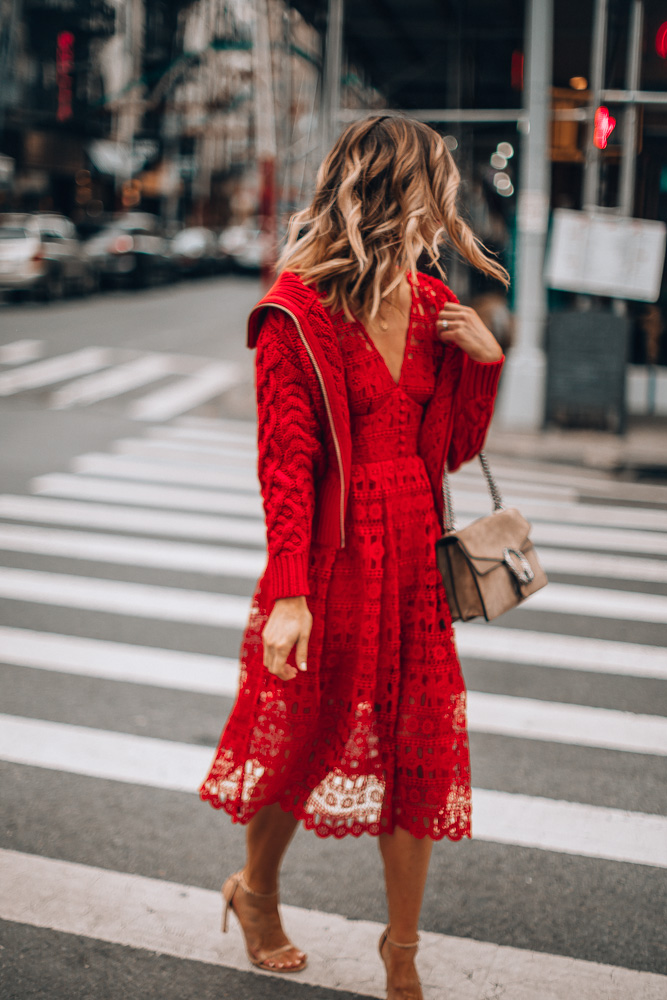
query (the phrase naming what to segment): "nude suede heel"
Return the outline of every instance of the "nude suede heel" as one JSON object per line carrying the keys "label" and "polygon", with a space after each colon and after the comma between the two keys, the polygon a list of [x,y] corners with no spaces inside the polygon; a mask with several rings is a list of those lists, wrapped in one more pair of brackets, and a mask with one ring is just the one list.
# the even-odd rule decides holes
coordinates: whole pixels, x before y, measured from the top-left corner
{"label": "nude suede heel", "polygon": [[[247,894],[262,898],[270,898],[278,895],[278,891],[271,893],[258,893],[249,888],[241,870],[228,878],[222,887],[222,893],[224,904],[221,927],[223,933],[228,932],[228,916],[230,908],[234,912],[233,899],[239,887]],[[288,967],[280,967],[270,964],[278,956],[292,949],[297,950],[294,945],[288,943],[266,954],[261,956],[252,952],[248,946],[244,933],[246,951],[249,961],[255,966],[266,971],[284,973],[292,973],[302,971],[308,965],[306,956],[300,964]]]}

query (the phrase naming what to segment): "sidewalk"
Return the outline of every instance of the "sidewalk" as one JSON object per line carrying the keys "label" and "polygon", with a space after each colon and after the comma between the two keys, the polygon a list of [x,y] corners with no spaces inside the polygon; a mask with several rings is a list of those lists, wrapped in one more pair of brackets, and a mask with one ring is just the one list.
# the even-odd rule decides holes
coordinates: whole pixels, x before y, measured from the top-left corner
{"label": "sidewalk", "polygon": [[575,465],[618,475],[623,478],[667,480],[667,419],[630,418],[627,432],[623,435],[591,430],[551,428],[538,432],[523,432],[505,431],[501,427],[492,425],[487,442],[489,454],[519,459]]}

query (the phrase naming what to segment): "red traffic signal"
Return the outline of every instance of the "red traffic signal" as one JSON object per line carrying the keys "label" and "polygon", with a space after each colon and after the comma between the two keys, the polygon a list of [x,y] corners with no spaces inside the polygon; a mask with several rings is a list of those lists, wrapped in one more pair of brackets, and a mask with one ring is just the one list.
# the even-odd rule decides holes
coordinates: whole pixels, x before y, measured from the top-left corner
{"label": "red traffic signal", "polygon": [[667,21],[661,24],[656,33],[655,40],[655,48],[657,53],[661,58],[666,59],[667,57]]}
{"label": "red traffic signal", "polygon": [[594,126],[594,145],[600,149],[606,148],[608,139],[616,124],[616,119],[611,116],[607,107],[601,106],[595,111]]}

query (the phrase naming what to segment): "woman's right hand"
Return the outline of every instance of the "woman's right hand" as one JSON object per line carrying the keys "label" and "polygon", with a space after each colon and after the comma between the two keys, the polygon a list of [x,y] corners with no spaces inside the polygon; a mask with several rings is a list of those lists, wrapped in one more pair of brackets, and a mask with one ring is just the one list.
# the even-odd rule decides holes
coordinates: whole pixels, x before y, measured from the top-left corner
{"label": "woman's right hand", "polygon": [[297,670],[285,662],[296,641],[296,660],[300,670],[306,671],[308,641],[312,626],[312,615],[308,607],[305,595],[294,597],[277,598],[262,632],[262,638],[264,650],[264,665],[270,672],[287,681],[297,676]]}

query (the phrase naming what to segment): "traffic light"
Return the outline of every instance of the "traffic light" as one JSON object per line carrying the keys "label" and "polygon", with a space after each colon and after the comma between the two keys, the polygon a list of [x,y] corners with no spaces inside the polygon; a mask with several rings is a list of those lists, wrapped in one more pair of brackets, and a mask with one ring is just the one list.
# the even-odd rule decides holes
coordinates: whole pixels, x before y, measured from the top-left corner
{"label": "traffic light", "polygon": [[595,112],[594,125],[594,145],[600,149],[606,148],[608,139],[616,125],[616,119],[610,115],[608,107],[603,106],[599,106]]}
{"label": "traffic light", "polygon": [[657,30],[655,38],[655,48],[659,57],[663,59],[667,59],[667,22],[663,22]]}
{"label": "traffic light", "polygon": [[60,31],[57,36],[56,45],[56,72],[58,100],[56,117],[58,121],[63,121],[72,117],[73,82],[72,75],[74,68],[74,48],[75,38],[71,31]]}

